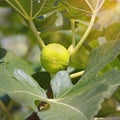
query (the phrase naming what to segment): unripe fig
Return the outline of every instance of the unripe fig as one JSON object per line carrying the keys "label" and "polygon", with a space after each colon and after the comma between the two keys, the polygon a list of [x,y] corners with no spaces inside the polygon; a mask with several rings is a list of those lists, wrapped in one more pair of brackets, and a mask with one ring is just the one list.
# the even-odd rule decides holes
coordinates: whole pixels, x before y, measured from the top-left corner
{"label": "unripe fig", "polygon": [[51,43],[53,44],[50,44],[44,47],[41,53],[41,63],[46,70],[47,71],[50,73],[54,73],[53,74],[61,70],[67,69],[65,68],[68,66],[69,62],[69,57],[70,59],[69,53],[66,48],[61,45],[56,43]]}

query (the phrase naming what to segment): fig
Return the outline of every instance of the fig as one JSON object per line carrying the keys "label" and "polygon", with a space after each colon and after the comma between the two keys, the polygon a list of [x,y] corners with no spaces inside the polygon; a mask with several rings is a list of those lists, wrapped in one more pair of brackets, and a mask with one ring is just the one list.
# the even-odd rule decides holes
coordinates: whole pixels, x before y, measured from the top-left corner
{"label": "fig", "polygon": [[49,71],[48,72],[53,74],[61,70],[65,70],[67,67],[69,63],[70,56],[68,51],[65,47],[60,44],[54,43],[50,43],[52,44],[49,44],[43,48],[43,50],[41,52],[41,57],[40,55],[41,61],[42,66],[47,70],[45,71]]}

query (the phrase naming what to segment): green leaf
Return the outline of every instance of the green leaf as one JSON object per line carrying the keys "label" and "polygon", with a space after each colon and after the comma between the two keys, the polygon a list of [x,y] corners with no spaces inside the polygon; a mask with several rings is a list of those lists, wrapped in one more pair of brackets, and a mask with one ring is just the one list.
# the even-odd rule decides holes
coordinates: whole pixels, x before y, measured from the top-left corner
{"label": "green leaf", "polygon": [[[78,92],[82,90],[83,92],[84,90],[87,91],[89,90],[89,88],[88,86],[92,87],[93,87],[96,82],[95,80],[98,73],[101,70],[109,63],[114,59],[120,54],[120,40],[116,40],[118,41],[111,41],[105,44],[104,44],[93,50],[88,61],[87,67],[83,76],[76,86],[72,89],[71,90],[69,93],[69,94],[71,93],[72,95],[72,92],[76,92],[80,93]],[[76,89],[77,87],[79,88],[77,89]],[[89,85],[87,86],[85,85]],[[74,89],[76,90],[74,91]]]}
{"label": "green leaf", "polygon": [[26,73],[28,73],[31,74],[33,74],[34,73],[31,67],[28,63],[21,59],[17,57],[13,54],[9,52],[8,52],[4,49],[1,48],[0,51],[0,63],[1,61],[0,68],[0,91],[7,94],[13,99],[16,101],[29,106],[33,108],[36,111],[38,111],[38,109],[36,105],[35,106],[35,101],[37,100],[41,101],[42,100],[44,101],[46,98],[47,97],[45,92],[39,85],[31,76]]}
{"label": "green leaf", "polygon": [[[109,85],[110,86],[107,92],[107,91],[104,93],[104,97],[107,98],[107,99],[111,97],[113,93],[115,92],[116,89],[120,84],[119,85],[120,71],[117,70],[116,69],[113,69],[109,71],[99,78],[99,81],[102,81],[105,80],[104,82],[105,82],[105,84]],[[117,82],[118,84],[116,84]],[[105,79],[106,79],[106,80]]]}
{"label": "green leaf", "polygon": [[66,92],[73,87],[72,83],[69,76],[68,72],[64,71],[61,71],[59,72],[55,75],[51,81],[51,86],[53,93],[53,94],[55,98],[59,97],[65,93]]}
{"label": "green leaf", "polygon": [[94,69],[94,74],[95,74],[102,69],[105,65],[109,63],[114,59],[120,54],[120,40],[115,40],[117,41],[111,41],[107,43],[100,46],[94,50],[91,54],[88,65],[87,66],[86,74],[89,70],[90,71],[92,72]]}
{"label": "green leaf", "polygon": [[23,59],[19,58],[12,53],[5,50],[6,49],[0,48],[0,65],[2,66],[3,65],[4,66],[5,65],[8,70],[9,68],[9,72],[12,74],[14,73],[12,72],[16,69],[22,69],[26,72],[30,74],[33,74],[34,72],[30,64],[29,64],[25,61]]}
{"label": "green leaf", "polygon": [[[87,116],[91,116],[89,115],[93,114],[93,110],[91,109],[94,109],[95,110],[94,112],[96,113],[96,108],[101,107],[98,105],[98,101],[100,104],[103,100],[103,99],[99,101],[97,100],[101,99],[102,95],[102,92],[106,90],[107,88],[107,86],[103,85],[99,85],[95,87],[95,89],[83,95],[79,96],[75,94],[73,95],[75,96],[70,96],[66,98],[57,99],[53,100],[49,100],[50,104],[50,109],[47,111],[41,112],[41,115],[39,112],[38,115],[39,115],[41,119],[47,119],[51,120],[55,119],[62,120],[67,120],[67,119],[71,120],[75,119],[76,120],[92,120],[91,118],[87,118]],[[84,111],[85,109],[86,110],[85,112],[87,113],[84,113]],[[102,86],[102,90],[101,88]]]}
{"label": "green leaf", "polygon": [[[49,111],[44,112],[44,116],[45,118],[49,118],[49,120],[56,119],[59,117],[59,120],[66,119],[72,120],[74,115],[74,118],[77,120],[92,120],[97,113],[101,107],[101,103],[103,102],[104,98],[109,98],[117,88],[120,83],[119,79],[120,77],[120,71],[115,69],[113,69],[107,72],[103,75],[99,76],[98,74],[103,68],[105,66],[118,56],[120,53],[120,40],[116,40],[118,41],[112,41],[100,46],[92,51],[86,70],[84,74],[78,83],[71,89],[65,93],[64,94],[63,96],[57,99],[53,100],[50,101],[53,102],[56,107],[54,108],[53,104],[52,106],[51,104],[51,109],[47,110]],[[64,112],[68,107],[68,111],[72,114],[69,114],[69,115],[65,112],[64,115],[61,109],[63,109],[63,105],[65,108],[64,107]],[[53,109],[55,109],[54,114],[52,117]],[[73,115],[72,112],[73,114],[76,110],[76,114]],[[58,110],[60,115],[57,114]],[[46,114],[46,116],[48,115],[50,117],[45,117]]]}
{"label": "green leaf", "polygon": [[70,20],[64,17],[66,16],[64,14],[59,12],[56,12],[47,17],[42,19],[42,20],[38,18],[34,20],[34,22],[38,31],[43,32],[50,32],[48,31],[52,32],[50,31],[62,30],[62,29],[66,30],[70,29]]}
{"label": "green leaf", "polygon": [[86,2],[82,0],[62,0],[63,4],[69,9],[72,8],[76,10],[81,11],[90,12],[91,11],[87,3],[88,2]]}
{"label": "green leaf", "polygon": [[[23,85],[27,87],[29,86],[35,89],[33,90],[35,91],[39,91],[39,94],[44,97],[46,97],[46,93],[45,92],[39,85],[31,76],[26,74],[24,71],[18,69],[14,71],[14,75],[13,75],[21,84],[25,84]],[[25,88],[25,87],[24,86],[24,88]]]}
{"label": "green leaf", "polygon": [[74,120],[72,119],[79,120],[88,120],[82,112],[82,111],[79,110],[72,106],[61,101],[51,100],[51,101],[49,100],[50,105],[50,109],[46,111],[40,112],[38,114],[39,117],[44,120],[44,119],[48,120],[46,119],[51,120]]}
{"label": "green leaf", "polygon": [[34,103],[36,99],[42,100],[43,98],[43,101],[46,97],[46,93],[45,92],[38,84],[33,78],[28,75],[23,71],[22,70],[18,70],[14,71],[14,74],[12,75],[10,74],[8,69],[4,66],[0,66],[0,77],[1,75],[0,82],[0,89],[6,93],[13,99],[14,99],[14,100],[19,102],[30,106],[37,111],[37,108],[35,104]]}
{"label": "green leaf", "polygon": [[[39,96],[42,95],[46,96],[45,92],[42,93],[42,91],[38,84],[37,84],[35,80],[34,80],[28,75],[25,73],[33,74],[34,72],[29,64],[23,60],[17,57],[13,54],[11,52],[7,52],[6,50],[1,48],[0,51],[0,77],[1,75],[0,82],[0,90],[5,93],[6,93],[13,99],[21,103],[26,104],[30,106],[34,109],[38,109],[36,107],[36,105],[34,105],[34,100],[42,98]],[[21,69],[25,71],[26,73],[20,70],[16,71],[14,71],[18,69]],[[15,76],[13,74],[14,72]],[[34,97],[31,97],[32,96]]]}
{"label": "green leaf", "polygon": [[33,19],[40,15],[46,14],[53,11],[57,8],[58,8],[58,5],[55,6],[54,3],[56,2],[53,0],[49,0],[51,1],[45,0],[26,0],[28,1],[22,0],[7,0],[5,1],[9,4],[18,12],[25,18],[28,20]]}
{"label": "green leaf", "polygon": [[[53,11],[61,9],[63,7],[59,4],[59,2],[57,2],[56,0],[40,0],[42,4],[40,9],[40,5],[37,3],[37,1],[35,1],[36,3],[33,4],[33,6],[34,8],[33,8],[33,15],[35,12],[36,11],[36,14],[34,15],[34,18],[35,18],[35,16],[40,16],[40,15],[43,15],[54,11]],[[39,0],[38,0],[39,1]]]}
{"label": "green leaf", "polygon": [[106,0],[94,0],[96,1],[92,0],[62,0],[62,2],[64,5],[68,12],[67,16],[68,14],[68,16],[73,18],[75,19],[79,19],[82,20],[80,19],[81,17],[82,16],[94,13],[98,13],[98,12],[102,6],[105,1]]}

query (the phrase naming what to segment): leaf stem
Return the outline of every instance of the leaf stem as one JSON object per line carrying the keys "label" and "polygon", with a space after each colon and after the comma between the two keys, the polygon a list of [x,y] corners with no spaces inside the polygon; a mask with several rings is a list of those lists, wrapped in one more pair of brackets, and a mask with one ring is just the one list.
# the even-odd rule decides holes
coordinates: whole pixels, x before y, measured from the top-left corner
{"label": "leaf stem", "polygon": [[34,34],[39,45],[42,50],[45,46],[45,45],[38,33],[38,32],[35,26],[33,21],[31,21],[33,20],[29,21],[30,27]]}
{"label": "leaf stem", "polygon": [[87,29],[81,39],[77,45],[74,49],[72,53],[71,52],[72,55],[76,54],[79,49],[82,45],[86,39],[89,33],[90,33],[90,29],[91,30],[95,20],[96,16],[96,12],[94,12],[92,16],[91,20]]}
{"label": "leaf stem", "polygon": [[6,107],[3,103],[4,102],[0,101],[0,108],[5,114],[7,118],[7,120],[13,120],[11,115],[9,113]]}
{"label": "leaf stem", "polygon": [[72,33],[72,43],[73,49],[76,45],[75,32],[75,20],[71,19],[71,23]]}
{"label": "leaf stem", "polygon": [[81,72],[74,73],[70,75],[71,80],[72,79],[77,77],[81,77],[79,76],[83,75],[84,71],[79,71]]}

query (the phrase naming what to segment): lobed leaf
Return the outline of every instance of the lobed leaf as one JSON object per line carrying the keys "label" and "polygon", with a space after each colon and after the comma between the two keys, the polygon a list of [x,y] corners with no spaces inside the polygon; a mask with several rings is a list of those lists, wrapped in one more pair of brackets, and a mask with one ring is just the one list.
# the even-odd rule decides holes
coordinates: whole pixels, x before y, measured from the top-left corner
{"label": "lobed leaf", "polygon": [[35,102],[36,99],[46,99],[46,94],[45,92],[31,76],[26,73],[33,74],[33,71],[30,65],[21,59],[17,57],[13,54],[9,52],[8,52],[4,49],[1,48],[0,51],[0,91],[7,94],[13,99],[19,102],[30,106],[37,111],[37,108],[34,102]]}
{"label": "lobed leaf", "polygon": [[68,16],[74,18],[75,19],[79,19],[83,16],[95,13],[97,14],[100,9],[103,5],[105,1],[106,0],[62,0],[62,2],[66,8],[68,12]]}
{"label": "lobed leaf", "polygon": [[55,1],[53,0],[47,1],[49,0],[26,0],[28,1],[24,0],[4,0],[10,5],[25,18],[28,20],[36,18],[36,17],[41,15],[46,14],[56,9],[57,8],[59,7],[56,5],[55,6]]}
{"label": "lobed leaf", "polygon": [[37,108],[35,104],[35,100],[39,99],[40,100],[45,100],[46,96],[46,94],[44,90],[39,86],[35,80],[21,70],[16,70],[14,73],[14,75],[11,75],[5,66],[0,66],[0,77],[1,75],[0,82],[0,88],[4,93],[8,94],[11,98],[20,103],[27,105],[31,107],[36,111],[37,111]]}
{"label": "lobed leaf", "polygon": [[[80,80],[73,88],[69,90],[62,96],[57,99],[53,100],[50,101],[53,102],[56,107],[54,109],[54,107],[51,102],[51,106],[49,110],[44,112],[43,114],[47,116],[48,114],[48,117],[42,117],[50,120],[54,119],[58,119],[59,116],[59,120],[68,120],[66,119],[72,120],[74,115],[74,118],[77,120],[92,120],[97,113],[101,107],[101,103],[103,102],[104,98],[109,98],[117,88],[120,84],[119,77],[120,79],[120,71],[115,69],[113,69],[107,72],[103,75],[99,76],[98,73],[103,67],[109,63],[114,59],[120,54],[120,41],[119,40],[115,41],[112,41],[100,46],[92,51],[90,58],[90,59],[87,66],[86,71]],[[73,113],[76,111],[77,114],[78,112],[78,115],[69,114],[69,115],[65,112],[68,112]],[[70,109],[67,111],[64,108],[64,115],[62,107],[65,106]],[[50,114],[54,111],[54,115]],[[59,110],[59,114],[58,116],[58,112]],[[82,114],[79,113],[83,112],[82,113]]]}

